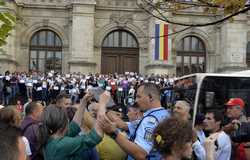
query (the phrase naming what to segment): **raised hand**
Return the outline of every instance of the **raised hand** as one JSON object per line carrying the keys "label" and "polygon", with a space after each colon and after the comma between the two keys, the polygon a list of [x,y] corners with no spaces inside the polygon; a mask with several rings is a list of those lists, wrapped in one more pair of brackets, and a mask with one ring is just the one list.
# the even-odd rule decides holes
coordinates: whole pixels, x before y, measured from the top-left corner
{"label": "raised hand", "polygon": [[116,124],[111,121],[106,115],[101,115],[103,116],[100,116],[97,123],[99,124],[102,129],[106,134],[110,134],[114,132],[116,129]]}
{"label": "raised hand", "polygon": [[214,160],[215,158],[215,151],[217,146],[216,145],[216,141],[219,135],[219,133],[215,133],[211,135],[207,138],[206,139],[204,143],[204,147],[206,152],[206,159],[209,160]]}
{"label": "raised hand", "polygon": [[196,129],[193,129],[192,142],[193,143],[195,143],[197,140],[197,136]]}
{"label": "raised hand", "polygon": [[107,91],[103,92],[100,96],[100,98],[99,103],[105,105],[108,103],[111,97],[110,92]]}
{"label": "raised hand", "polygon": [[92,93],[88,92],[87,92],[83,98],[83,102],[89,103],[87,102],[89,102],[93,99],[94,95]]}
{"label": "raised hand", "polygon": [[115,123],[117,127],[123,129],[124,127],[125,125],[126,127],[126,122],[125,122],[122,120],[120,115],[118,115],[120,114],[114,111],[110,111],[107,113],[107,116],[110,120],[111,121],[113,122],[111,123]]}

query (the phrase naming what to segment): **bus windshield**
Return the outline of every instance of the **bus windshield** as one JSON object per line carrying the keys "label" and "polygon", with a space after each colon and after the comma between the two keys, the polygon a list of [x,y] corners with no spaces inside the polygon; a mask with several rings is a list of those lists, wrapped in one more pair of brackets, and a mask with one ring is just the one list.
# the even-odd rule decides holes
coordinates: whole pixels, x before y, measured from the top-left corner
{"label": "bus windshield", "polygon": [[231,98],[241,98],[244,100],[245,104],[245,110],[248,117],[250,113],[249,107],[250,99],[250,77],[232,77],[208,76],[203,79],[201,86],[199,95],[198,108],[197,112],[202,112],[204,113],[207,109],[215,107],[221,107],[221,109],[225,109],[224,104]]}

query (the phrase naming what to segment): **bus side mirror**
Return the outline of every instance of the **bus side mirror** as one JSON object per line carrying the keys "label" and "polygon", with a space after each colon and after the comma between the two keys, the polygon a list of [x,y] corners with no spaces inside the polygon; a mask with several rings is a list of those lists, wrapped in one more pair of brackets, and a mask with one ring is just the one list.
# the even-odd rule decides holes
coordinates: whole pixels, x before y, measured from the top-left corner
{"label": "bus side mirror", "polygon": [[213,107],[214,102],[214,98],[215,94],[214,92],[206,92],[205,95],[205,102],[206,108],[210,108]]}

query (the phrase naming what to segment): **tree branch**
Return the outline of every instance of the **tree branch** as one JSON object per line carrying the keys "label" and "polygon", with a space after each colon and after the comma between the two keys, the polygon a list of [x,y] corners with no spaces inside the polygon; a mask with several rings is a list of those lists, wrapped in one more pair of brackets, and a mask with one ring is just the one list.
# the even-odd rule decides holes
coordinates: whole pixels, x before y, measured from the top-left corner
{"label": "tree branch", "polygon": [[163,36],[149,36],[137,37],[140,38],[146,38],[153,39],[162,37],[171,36],[175,35],[176,34],[180,33],[189,29],[194,28],[189,26],[187,27],[186,27],[182,29],[172,33],[161,35]]}
{"label": "tree branch", "polygon": [[[186,26],[197,27],[201,27],[213,25],[224,22],[225,21],[233,17],[242,13],[244,13],[248,11],[249,9],[250,11],[250,6],[248,5],[243,9],[231,14],[232,15],[229,15],[218,20],[212,22],[206,23],[195,23],[197,24],[191,23],[183,23],[169,20],[167,17],[162,14],[156,6],[148,2],[144,1],[145,2],[146,2],[148,6],[154,10],[152,11],[148,10],[147,8],[143,7],[143,5],[138,4],[139,8],[143,9],[145,11],[149,14],[156,18],[166,22],[169,23],[177,25]],[[158,16],[156,15],[152,12],[155,11],[160,15]]]}
{"label": "tree branch", "polygon": [[197,1],[203,4],[207,5],[207,7],[215,7],[220,8],[222,7],[211,3],[210,3],[206,0],[199,0]]}

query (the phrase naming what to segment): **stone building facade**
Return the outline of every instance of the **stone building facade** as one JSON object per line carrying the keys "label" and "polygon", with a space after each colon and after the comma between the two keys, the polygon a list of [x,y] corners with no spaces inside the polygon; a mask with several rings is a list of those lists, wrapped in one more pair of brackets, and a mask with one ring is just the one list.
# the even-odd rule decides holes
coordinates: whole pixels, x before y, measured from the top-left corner
{"label": "stone building facade", "polygon": [[[248,13],[235,17],[233,22],[226,22],[210,26],[197,28],[198,27],[191,28],[179,33],[169,36],[169,40],[172,44],[169,48],[169,59],[166,61],[155,61],[153,58],[154,24],[160,22],[147,14],[142,10],[138,8],[136,0],[16,0],[16,3],[10,2],[3,10],[8,10],[20,17],[15,29],[8,38],[8,43],[0,49],[0,73],[6,70],[15,71],[27,71],[32,70],[47,71],[52,69],[57,71],[64,72],[100,73],[135,71],[143,74],[158,73],[174,74],[181,75],[197,72],[228,72],[245,69],[250,65],[250,46],[248,43],[250,40],[250,18]],[[177,13],[170,13],[167,15],[183,22],[208,22],[213,21],[217,18],[212,15],[206,15],[196,10],[191,10]],[[184,28],[183,27],[169,24],[169,33],[173,33]]]}

